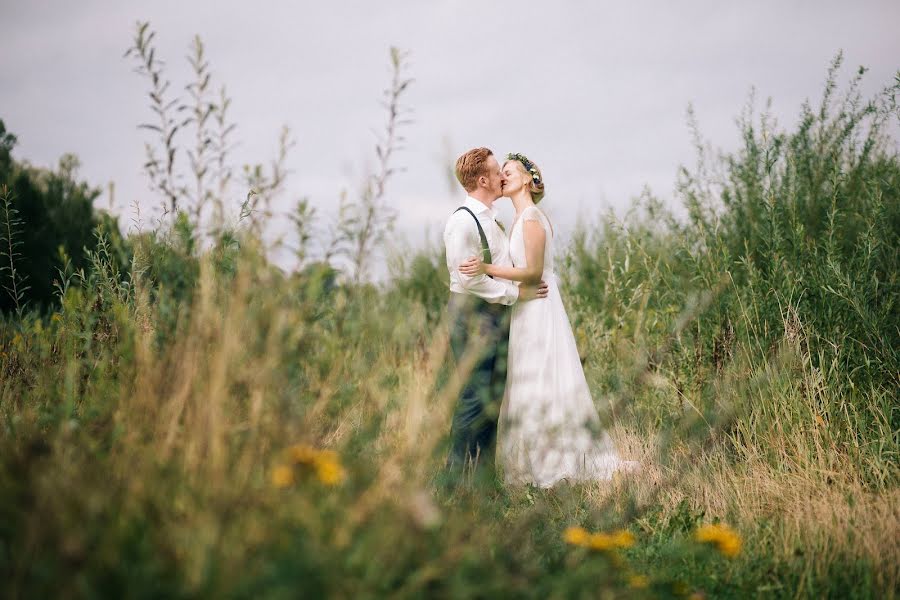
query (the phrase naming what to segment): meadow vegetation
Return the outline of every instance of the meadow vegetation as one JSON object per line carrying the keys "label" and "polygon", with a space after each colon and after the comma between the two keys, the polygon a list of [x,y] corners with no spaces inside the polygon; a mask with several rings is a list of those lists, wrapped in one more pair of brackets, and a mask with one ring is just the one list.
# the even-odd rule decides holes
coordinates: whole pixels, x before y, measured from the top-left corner
{"label": "meadow vegetation", "polygon": [[[346,194],[336,221],[323,223],[303,200],[295,211],[297,271],[287,273],[271,264],[264,234],[268,202],[285,188],[288,133],[272,166],[228,167],[231,126],[225,89],[212,95],[201,41],[194,40],[192,59],[198,79],[183,104],[167,85],[148,26],[140,25],[130,55],[151,87],[153,115],[146,169],[162,206],[155,225],[135,227],[124,235],[95,219],[93,239],[73,268],[65,253],[42,272],[29,269],[22,245],[21,163],[1,160],[4,309],[0,339],[0,583],[5,597],[757,597],[893,598],[900,583],[900,456],[900,339],[898,263],[900,248],[900,159],[889,129],[897,125],[900,77],[871,99],[858,92],[864,69],[843,82],[840,56],[830,65],[821,102],[802,106],[797,125],[786,132],[750,102],[740,118],[741,147],[734,153],[716,153],[695,133],[698,163],[677,173],[682,218],[645,192],[626,216],[607,215],[575,235],[560,264],[565,296],[596,403],[626,457],[645,462],[645,473],[600,484],[544,490],[510,490],[473,483],[452,491],[436,485],[459,381],[450,363],[444,314],[446,271],[439,248],[393,258],[392,279],[376,285],[364,277],[366,262],[390,229],[390,189],[406,124],[401,96],[409,84],[402,51],[392,51],[393,78],[386,93],[387,122],[375,153],[376,168],[356,192]],[[48,284],[53,293],[31,303],[21,288]],[[177,145],[182,138],[197,142],[189,151]]]}

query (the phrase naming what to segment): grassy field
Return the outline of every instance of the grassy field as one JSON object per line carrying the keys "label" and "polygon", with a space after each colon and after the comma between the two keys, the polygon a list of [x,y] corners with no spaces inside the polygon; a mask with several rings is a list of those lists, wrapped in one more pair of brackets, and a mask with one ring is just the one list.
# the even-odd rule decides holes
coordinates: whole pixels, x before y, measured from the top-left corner
{"label": "grassy field", "polygon": [[200,245],[189,219],[116,242],[102,238],[84,273],[58,273],[59,307],[5,315],[0,333],[0,583],[5,598],[78,597],[493,597],[892,598],[900,585],[900,401],[900,281],[900,157],[886,130],[897,123],[896,81],[875,99],[858,96],[859,75],[838,86],[839,59],[830,72],[820,106],[804,106],[794,131],[774,130],[766,114],[743,113],[739,151],[719,156],[697,141],[698,163],[678,173],[679,198],[688,216],[680,220],[646,194],[626,217],[605,217],[576,235],[561,262],[566,302],[598,408],[625,456],[645,462],[645,473],[603,484],[545,490],[511,490],[475,483],[450,492],[437,485],[458,380],[450,369],[443,309],[446,273],[439,249],[396,260],[394,279],[376,287],[321,260],[289,275],[270,265],[248,220]]}

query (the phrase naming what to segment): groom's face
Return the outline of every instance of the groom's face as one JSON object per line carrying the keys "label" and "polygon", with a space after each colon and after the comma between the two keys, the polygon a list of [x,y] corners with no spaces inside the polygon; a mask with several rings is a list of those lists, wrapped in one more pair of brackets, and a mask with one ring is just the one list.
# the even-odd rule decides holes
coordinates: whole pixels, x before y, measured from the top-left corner
{"label": "groom's face", "polygon": [[491,154],[486,161],[487,179],[486,187],[495,200],[503,195],[503,187],[506,183],[506,179],[502,171],[499,163],[495,157]]}

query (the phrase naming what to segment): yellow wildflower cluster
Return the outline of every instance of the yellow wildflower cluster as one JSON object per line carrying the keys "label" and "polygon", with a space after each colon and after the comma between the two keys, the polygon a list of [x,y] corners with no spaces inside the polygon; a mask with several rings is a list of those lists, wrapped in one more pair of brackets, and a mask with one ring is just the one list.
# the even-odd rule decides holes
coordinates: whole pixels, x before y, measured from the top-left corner
{"label": "yellow wildflower cluster", "polygon": [[650,582],[649,578],[644,575],[634,574],[629,576],[628,581],[629,587],[636,589],[645,589],[649,586]]}
{"label": "yellow wildflower cluster", "polygon": [[740,553],[742,541],[739,535],[732,529],[726,525],[722,524],[708,524],[699,527],[695,534],[695,540],[701,543],[706,543],[714,545],[721,554],[730,558],[736,557]]}
{"label": "yellow wildflower cluster", "polygon": [[294,471],[292,467],[287,465],[278,465],[273,469],[271,477],[273,485],[278,488],[284,488],[293,484],[295,480]]}
{"label": "yellow wildflower cluster", "polygon": [[297,465],[311,469],[322,484],[333,486],[341,483],[346,477],[346,472],[339,459],[337,453],[332,450],[320,450],[304,444],[295,444],[288,449],[287,454],[290,464],[286,465],[279,465],[272,471],[272,483],[277,487],[282,488],[293,484],[295,476],[294,466]]}
{"label": "yellow wildflower cluster", "polygon": [[346,475],[344,468],[336,458],[334,460],[320,457],[314,464],[315,471],[318,478],[321,482],[327,485],[336,485],[342,482]]}
{"label": "yellow wildflower cluster", "polygon": [[622,548],[629,548],[635,544],[635,539],[633,534],[625,530],[619,530],[612,533],[591,533],[581,527],[569,527],[564,531],[563,536],[564,541],[571,545],[588,548],[597,551],[607,551]]}

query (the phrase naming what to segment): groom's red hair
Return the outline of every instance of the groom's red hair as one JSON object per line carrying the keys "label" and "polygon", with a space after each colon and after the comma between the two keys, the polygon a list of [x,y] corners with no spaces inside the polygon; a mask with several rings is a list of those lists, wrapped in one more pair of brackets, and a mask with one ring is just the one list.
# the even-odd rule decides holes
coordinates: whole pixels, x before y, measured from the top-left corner
{"label": "groom's red hair", "polygon": [[467,192],[474,191],[477,187],[479,177],[488,174],[486,167],[487,159],[494,154],[491,150],[484,147],[472,149],[461,155],[456,162],[455,173],[458,180]]}

